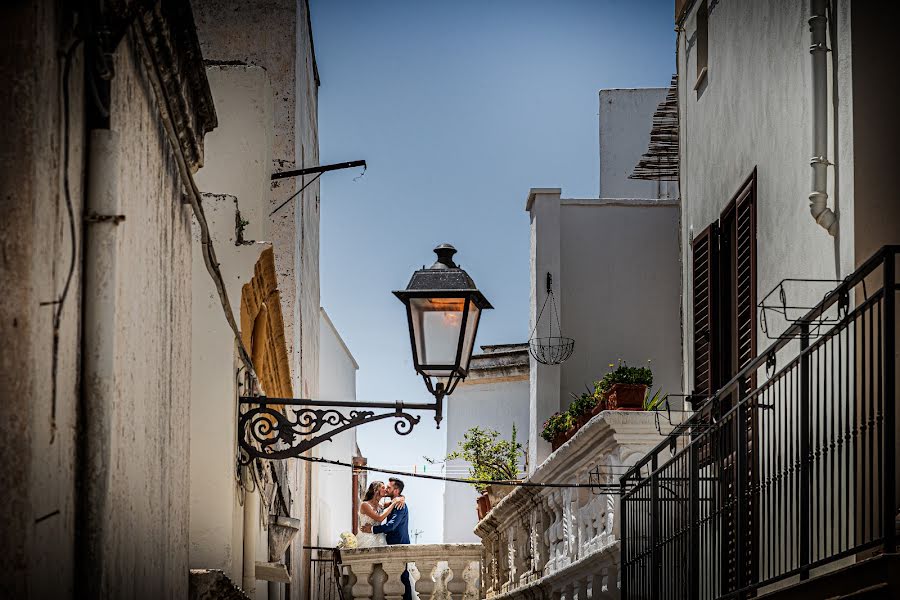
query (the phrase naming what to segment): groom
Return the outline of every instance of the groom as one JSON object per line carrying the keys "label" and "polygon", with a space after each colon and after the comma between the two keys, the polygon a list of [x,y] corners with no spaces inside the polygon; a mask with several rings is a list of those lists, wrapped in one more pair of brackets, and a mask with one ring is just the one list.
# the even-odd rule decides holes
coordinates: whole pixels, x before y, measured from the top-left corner
{"label": "groom", "polygon": [[[366,533],[385,534],[388,545],[410,544],[408,529],[408,508],[404,505],[394,509],[386,522],[375,526],[367,525],[359,529]],[[404,484],[400,479],[390,478],[385,490],[386,496],[392,499],[402,495]],[[408,571],[405,570],[401,577],[405,589],[403,599],[412,600],[412,594]]]}

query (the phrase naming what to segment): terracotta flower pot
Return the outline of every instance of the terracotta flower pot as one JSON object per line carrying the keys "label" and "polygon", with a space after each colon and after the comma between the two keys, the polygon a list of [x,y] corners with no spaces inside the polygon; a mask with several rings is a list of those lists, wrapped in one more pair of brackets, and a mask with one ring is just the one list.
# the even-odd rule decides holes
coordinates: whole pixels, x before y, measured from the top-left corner
{"label": "terracotta flower pot", "polygon": [[647,385],[623,384],[616,383],[611,387],[608,398],[608,402],[611,409],[620,410],[643,410],[643,404],[647,390]]}
{"label": "terracotta flower pot", "polygon": [[596,415],[605,410],[608,410],[608,405],[607,400],[604,396],[604,398],[600,399],[597,403],[592,409],[590,413],[590,417],[596,416]]}
{"label": "terracotta flower pot", "polygon": [[486,491],[490,500],[490,505],[493,506],[500,502],[503,498],[515,489],[515,485],[493,484],[489,484]]}
{"label": "terracotta flower pot", "polygon": [[476,500],[476,506],[478,518],[479,522],[486,516],[491,509],[491,503],[490,498],[487,492],[483,492]]}
{"label": "terracotta flower pot", "polygon": [[553,439],[551,445],[553,451],[557,450],[560,447],[567,441],[570,439],[574,432],[573,428],[560,433]]}

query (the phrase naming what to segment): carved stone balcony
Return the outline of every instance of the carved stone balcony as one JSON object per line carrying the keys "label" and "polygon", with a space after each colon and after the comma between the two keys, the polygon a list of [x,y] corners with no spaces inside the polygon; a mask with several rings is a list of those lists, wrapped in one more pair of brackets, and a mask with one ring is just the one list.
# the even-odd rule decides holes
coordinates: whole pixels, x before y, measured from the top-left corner
{"label": "carved stone balcony", "polygon": [[341,550],[341,564],[344,575],[344,599],[386,600],[402,600],[404,589],[400,576],[408,568],[415,595],[422,600],[438,599],[475,600],[481,597],[480,572],[482,544],[433,544],[429,545],[399,545],[387,547]]}
{"label": "carved stone balcony", "polygon": [[[618,495],[587,488],[540,488],[518,487],[494,507],[477,526],[475,532],[482,540],[484,551],[482,578],[485,598],[610,599],[619,598],[619,524],[616,516],[619,505]],[[527,481],[538,483],[594,483],[599,472],[599,483],[617,484],[622,473],[656,445],[670,428],[661,414],[639,411],[605,411],[596,416],[542,463]],[[593,482],[590,476],[592,469],[595,473]]]}

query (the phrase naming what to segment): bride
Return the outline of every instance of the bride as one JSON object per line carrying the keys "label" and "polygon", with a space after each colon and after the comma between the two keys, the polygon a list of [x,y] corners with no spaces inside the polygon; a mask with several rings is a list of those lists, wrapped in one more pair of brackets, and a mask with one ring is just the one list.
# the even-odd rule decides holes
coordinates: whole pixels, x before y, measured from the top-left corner
{"label": "bride", "polygon": [[[381,501],[385,496],[385,487],[382,481],[373,481],[369,486],[360,505],[359,518],[359,526],[381,524],[391,513],[395,507],[402,507],[405,501],[404,497],[400,496],[396,498],[382,509]],[[385,534],[365,533],[361,531],[357,535],[357,547],[361,548],[387,546]]]}

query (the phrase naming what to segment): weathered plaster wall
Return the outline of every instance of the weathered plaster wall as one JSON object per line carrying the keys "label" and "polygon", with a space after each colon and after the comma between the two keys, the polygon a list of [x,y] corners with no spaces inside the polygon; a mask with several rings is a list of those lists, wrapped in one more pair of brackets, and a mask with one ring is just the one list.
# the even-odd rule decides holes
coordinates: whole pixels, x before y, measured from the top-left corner
{"label": "weathered plaster wall", "polygon": [[[73,42],[70,31],[57,28],[74,20],[50,0],[3,5],[1,70],[9,83],[0,94],[4,108],[0,188],[5,219],[0,227],[0,268],[6,291],[0,312],[0,325],[7,341],[2,354],[4,395],[11,417],[4,421],[0,482],[4,489],[0,527],[3,545],[1,596],[21,598],[70,597],[89,589],[104,597],[159,598],[184,597],[187,592],[187,477],[191,291],[189,209],[182,205],[182,185],[145,68],[129,32],[115,50],[109,125],[118,141],[114,193],[126,219],[117,225],[83,220],[87,153],[84,115],[84,65],[80,50],[74,54],[69,85],[69,168],[75,248],[73,257],[63,182],[63,53]],[[81,338],[86,333],[81,295],[83,267],[83,229],[116,228],[114,298],[112,353],[104,356],[112,365],[108,421],[86,423],[82,408],[96,400],[91,387],[82,388]],[[179,109],[197,130],[185,133],[183,142],[202,154],[202,134],[215,121],[212,112],[199,117],[191,104],[205,93],[205,80],[194,80]],[[165,31],[178,9],[171,4],[143,23],[155,34],[166,33],[179,40],[190,35],[191,22],[182,20],[178,32]],[[53,302],[60,296],[70,264],[74,271],[60,323],[56,374],[53,378]],[[194,75],[191,49],[182,44],[173,59],[181,70],[174,78],[179,85]],[[75,443],[86,428],[102,436],[79,442],[104,456],[81,454]],[[78,529],[87,513],[102,514],[98,528]],[[76,573],[76,563],[89,552],[101,558]],[[91,483],[91,494],[76,483],[76,475]]]}
{"label": "weathered plaster wall", "polygon": [[[69,225],[62,197],[62,113],[61,90],[62,12],[55,1],[4,3],[0,13],[0,71],[5,83],[0,89],[0,130],[4,131],[0,152],[0,276],[4,296],[0,305],[0,333],[4,342],[0,355],[0,378],[5,416],[0,422],[0,487],[3,491],[0,507],[0,598],[37,598],[72,595],[74,586],[75,484],[75,430],[79,385],[80,268],[76,268],[60,323],[56,392],[55,435],[52,416],[52,354],[54,306],[40,305],[59,298],[72,257]],[[72,100],[70,174],[74,215],[82,213],[83,111],[81,78],[74,74],[69,85]],[[81,226],[76,223],[76,266],[80,262]],[[72,73],[82,73],[81,52],[76,52]]]}
{"label": "weathered plaster wall", "polygon": [[[312,545],[331,547],[338,543],[341,532],[352,531],[353,497],[352,474],[349,468],[315,464],[313,468],[313,484],[312,497],[316,504],[315,517],[317,521],[312,528]],[[320,310],[320,369],[320,399],[331,401],[356,401],[356,376],[358,365],[325,310]],[[356,430],[352,429],[334,437],[332,441],[317,447],[317,455],[325,458],[347,462],[355,454],[357,445]]]}
{"label": "weathered plaster wall", "polygon": [[187,594],[188,544],[188,457],[189,416],[191,280],[189,208],[182,204],[182,185],[143,67],[127,37],[116,54],[116,76],[112,83],[111,128],[119,133],[121,156],[118,178],[121,203],[126,220],[121,223],[117,299],[117,395],[110,439],[111,471],[108,475],[108,522],[105,532],[105,590],[109,597],[183,597]]}
{"label": "weathered plaster wall", "polygon": [[[208,64],[240,64],[262,67],[267,73],[274,97],[274,133],[270,167],[272,172],[292,168],[296,166],[295,147],[296,78],[294,53],[292,49],[296,39],[296,0],[271,0],[264,5],[233,0],[197,0],[192,3],[203,55]],[[286,315],[294,315],[296,298],[295,271],[296,228],[293,202],[271,217],[271,239],[276,249],[276,268],[282,293],[282,312]],[[272,185],[269,200],[269,212],[286,200],[296,189],[294,180],[286,179]],[[293,353],[295,323],[288,317],[285,324],[289,347],[289,353]]]}
{"label": "weathered plaster wall", "polygon": [[677,183],[628,179],[641,157],[648,149],[652,117],[660,102],[666,98],[667,88],[639,88],[635,89],[605,89],[599,91],[599,165],[600,173],[599,198],[677,198]]}
{"label": "weathered plaster wall", "polygon": [[[829,97],[829,159],[837,165],[829,170],[829,206],[838,210],[839,234],[834,239],[812,219],[809,210],[811,138],[811,84],[808,19],[809,3],[771,0],[756,2],[718,2],[709,8],[708,79],[694,91],[697,76],[695,46],[695,9],[689,14],[678,37],[682,218],[683,287],[690,290],[690,243],[693,237],[715,220],[755,167],[758,175],[757,209],[758,229],[757,252],[758,277],[757,286],[760,298],[785,277],[839,279],[851,272],[854,264],[854,184],[851,110],[849,1],[834,2],[837,37],[829,42],[829,87],[837,83],[837,97]],[[685,294],[685,373],[691,373],[692,324],[689,294]],[[806,297],[797,297],[799,303],[819,301],[824,290],[817,288]],[[760,331],[758,350],[763,350],[767,341]]]}

